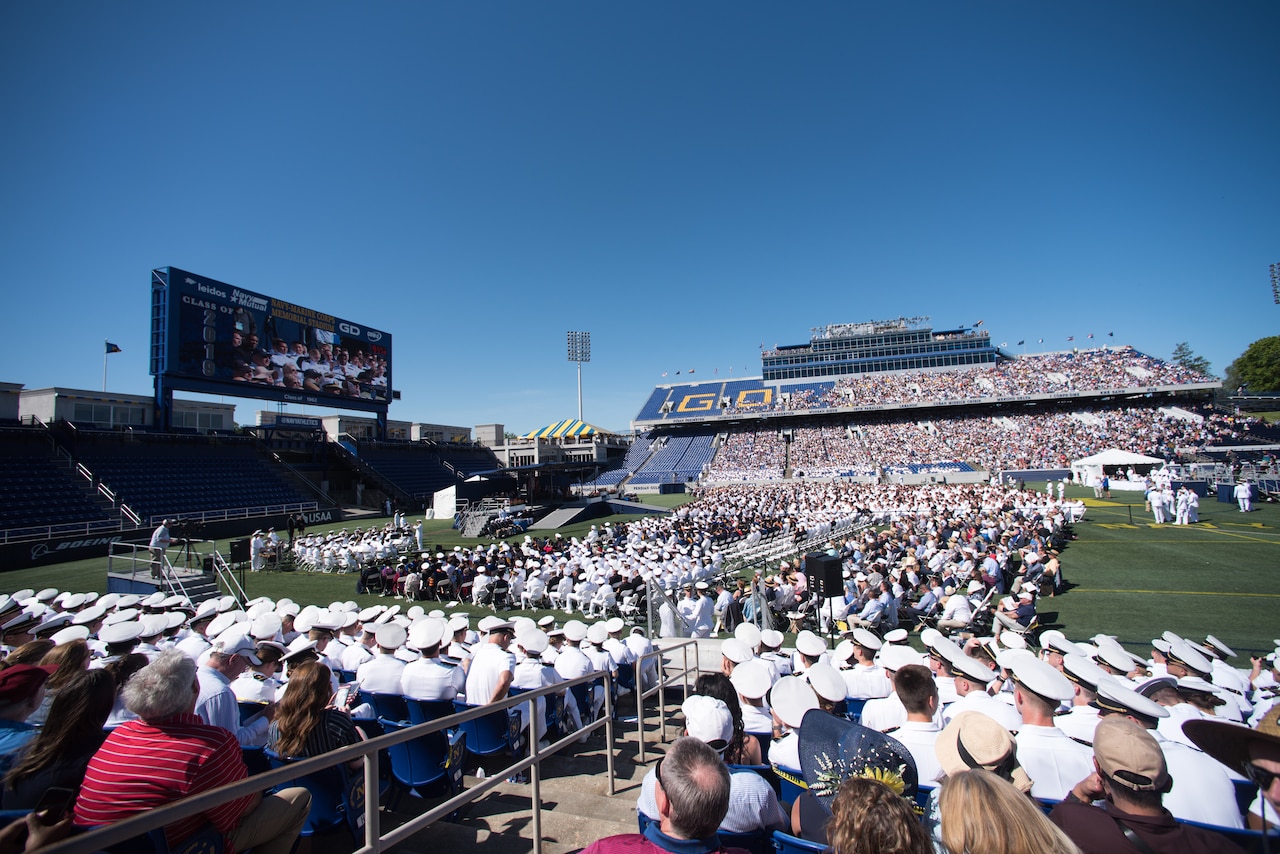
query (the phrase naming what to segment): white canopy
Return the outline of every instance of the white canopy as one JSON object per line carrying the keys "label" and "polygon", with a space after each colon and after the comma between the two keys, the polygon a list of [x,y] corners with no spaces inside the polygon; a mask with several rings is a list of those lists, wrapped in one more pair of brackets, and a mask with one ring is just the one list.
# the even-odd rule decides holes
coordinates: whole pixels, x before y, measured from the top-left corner
{"label": "white canopy", "polygon": [[1165,460],[1112,448],[1072,462],[1071,467],[1075,481],[1085,485],[1090,485],[1103,476],[1105,466],[1114,469],[1118,467],[1132,467],[1142,474],[1147,474],[1153,467],[1165,464]]}
{"label": "white canopy", "polygon": [[1072,468],[1082,465],[1089,466],[1121,466],[1145,464],[1149,465],[1162,464],[1165,460],[1112,448],[1072,462]]}

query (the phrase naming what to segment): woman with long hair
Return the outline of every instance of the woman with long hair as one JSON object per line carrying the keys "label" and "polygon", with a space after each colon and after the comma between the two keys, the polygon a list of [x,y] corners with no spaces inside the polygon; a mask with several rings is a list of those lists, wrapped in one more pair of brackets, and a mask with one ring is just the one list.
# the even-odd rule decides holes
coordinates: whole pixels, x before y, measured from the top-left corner
{"label": "woman with long hair", "polygon": [[78,672],[63,684],[51,706],[45,725],[5,777],[2,804],[4,809],[33,809],[48,788],[54,787],[78,790],[83,780],[86,766],[105,738],[103,726],[111,712],[116,695],[115,681],[105,669]]}
{"label": "woman with long hair", "polygon": [[944,846],[952,854],[979,852],[983,854],[1080,854],[1080,850],[1061,829],[1050,822],[1035,802],[1017,789],[1013,784],[986,770],[975,768],[945,777],[941,784],[940,797],[941,835]]}
{"label": "woman with long hair", "polygon": [[724,760],[727,764],[754,765],[763,764],[761,748],[755,736],[746,734],[743,715],[737,692],[729,678],[722,673],[701,674],[695,682],[693,693],[721,700],[729,708],[733,722],[733,737],[723,753]]}
{"label": "woman with long hair", "polygon": [[[289,758],[313,757],[360,741],[362,736],[347,713],[331,706],[333,696],[330,669],[318,661],[307,661],[293,668],[269,730],[267,748],[282,757]],[[352,766],[358,766],[361,760],[356,760]]]}
{"label": "woman with long hair", "polygon": [[27,719],[28,723],[39,726],[44,724],[54,698],[59,690],[77,675],[88,669],[91,657],[91,653],[85,640],[79,639],[55,646],[44,655],[40,662],[41,666],[52,666],[57,668],[50,675],[45,684],[46,693],[41,707]]}
{"label": "woman with long hair", "polygon": [[831,804],[832,816],[826,827],[827,841],[833,854],[932,854],[933,850],[927,833],[918,820],[909,801],[878,780],[853,776],[842,783]]}
{"label": "woman with long hair", "polygon": [[42,638],[24,643],[13,650],[0,661],[0,670],[12,666],[22,664],[39,665],[44,657],[55,646],[52,640]]}
{"label": "woman with long hair", "polygon": [[119,657],[102,668],[112,675],[116,686],[116,696],[114,705],[105,725],[109,728],[113,728],[129,720],[137,719],[137,715],[127,709],[123,695],[124,688],[133,676],[149,663],[149,659],[141,653],[130,653]]}

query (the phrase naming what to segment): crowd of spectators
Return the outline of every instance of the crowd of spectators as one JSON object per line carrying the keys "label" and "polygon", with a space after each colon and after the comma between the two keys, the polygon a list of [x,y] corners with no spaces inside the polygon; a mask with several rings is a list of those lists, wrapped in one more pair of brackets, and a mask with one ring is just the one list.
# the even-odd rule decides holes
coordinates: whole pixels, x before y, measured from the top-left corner
{"label": "crowd of spectators", "polygon": [[951,371],[864,374],[841,379],[825,394],[808,398],[793,398],[794,408],[814,408],[935,402],[939,401],[1006,397],[1190,384],[1212,382],[1211,378],[1172,363],[1146,356],[1127,346],[1028,356],[1008,360],[993,366]]}
{"label": "crowd of spectators", "polygon": [[963,463],[992,472],[1013,469],[1057,469],[1069,467],[1071,461],[1112,447],[1172,461],[1210,446],[1259,441],[1248,432],[1257,425],[1254,419],[1216,412],[1205,407],[1173,408],[1151,405],[1085,407],[1028,414],[972,414],[923,419],[905,414],[880,416],[849,423],[800,424],[786,428],[792,440],[787,445],[779,428],[728,431],[704,479],[715,482],[779,479],[787,470],[806,477],[866,477],[949,463]]}

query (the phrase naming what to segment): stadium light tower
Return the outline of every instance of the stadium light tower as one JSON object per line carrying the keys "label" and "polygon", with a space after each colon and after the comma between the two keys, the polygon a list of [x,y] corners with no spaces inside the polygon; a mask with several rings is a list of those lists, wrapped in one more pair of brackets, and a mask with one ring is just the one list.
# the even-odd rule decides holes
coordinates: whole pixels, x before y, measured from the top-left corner
{"label": "stadium light tower", "polygon": [[1280,263],[1275,263],[1270,266],[1270,273],[1273,297],[1273,301],[1277,304],[1280,304]]}
{"label": "stadium light tower", "polygon": [[567,349],[568,361],[577,362],[578,398],[578,420],[583,421],[582,390],[582,363],[590,361],[590,333],[570,331],[567,334]]}

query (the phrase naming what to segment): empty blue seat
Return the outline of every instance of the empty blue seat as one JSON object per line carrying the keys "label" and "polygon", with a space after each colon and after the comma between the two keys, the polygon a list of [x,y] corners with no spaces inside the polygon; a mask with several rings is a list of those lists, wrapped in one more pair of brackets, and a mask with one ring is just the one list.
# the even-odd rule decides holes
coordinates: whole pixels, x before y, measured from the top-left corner
{"label": "empty blue seat", "polygon": [[[424,798],[430,789],[443,789],[448,797],[462,789],[462,771],[466,737],[462,731],[445,730],[425,734],[419,737],[388,748],[392,777],[396,784],[389,806],[394,809],[405,792]],[[387,734],[398,732],[409,727],[384,719],[382,722]]]}
{"label": "empty blue seat", "polygon": [[[345,826],[358,843],[363,839],[365,796],[363,774],[350,773],[343,762],[336,766],[297,777],[276,787],[276,791],[293,786],[303,786],[311,793],[312,799],[307,819],[301,832],[301,836],[312,836]],[[285,767],[297,761],[281,757],[268,749],[264,754],[273,768]]]}
{"label": "empty blue seat", "polygon": [[[520,748],[520,735],[519,716],[503,709],[463,723],[459,728],[466,735],[465,748],[467,753],[478,757],[504,753],[515,756]],[[461,712],[481,707],[454,701],[455,711]]]}

